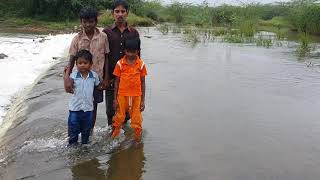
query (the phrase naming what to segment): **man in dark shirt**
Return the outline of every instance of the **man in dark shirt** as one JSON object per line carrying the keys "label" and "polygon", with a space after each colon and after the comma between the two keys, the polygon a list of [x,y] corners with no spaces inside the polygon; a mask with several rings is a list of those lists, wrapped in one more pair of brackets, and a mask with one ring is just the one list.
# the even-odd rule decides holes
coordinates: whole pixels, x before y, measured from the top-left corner
{"label": "man in dark shirt", "polygon": [[[128,26],[127,21],[129,10],[128,3],[124,0],[115,0],[112,6],[112,13],[115,22],[112,26],[104,28],[103,32],[107,33],[109,44],[110,52],[108,56],[109,61],[108,64],[108,70],[109,86],[106,92],[106,111],[108,119],[108,125],[111,126],[112,124],[112,118],[116,112],[113,108],[114,92],[114,88],[113,83],[115,78],[113,74],[114,69],[117,62],[120,59],[124,56],[124,43],[126,39],[130,39],[134,38],[139,37],[139,33],[135,28]],[[129,117],[127,114],[126,121]],[[140,57],[140,51],[139,54]]]}

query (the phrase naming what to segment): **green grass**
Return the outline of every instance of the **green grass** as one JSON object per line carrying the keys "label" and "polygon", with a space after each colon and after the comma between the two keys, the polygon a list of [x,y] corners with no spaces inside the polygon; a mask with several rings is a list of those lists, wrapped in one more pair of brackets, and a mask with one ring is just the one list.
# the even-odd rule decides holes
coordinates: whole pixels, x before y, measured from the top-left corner
{"label": "green grass", "polygon": [[246,37],[253,37],[256,31],[256,26],[254,22],[249,20],[245,21],[244,20],[241,24],[240,22],[239,28],[241,35],[245,36]]}
{"label": "green grass", "polygon": [[275,17],[270,20],[259,20],[257,28],[257,30],[261,31],[265,31],[272,32],[276,33],[278,41],[279,40],[283,40],[285,37],[293,28],[291,24],[289,22],[285,17],[281,17],[277,16],[279,17]]}
{"label": "green grass", "polygon": [[279,28],[291,28],[291,26],[288,20],[284,17],[276,16],[278,17],[274,17],[270,20],[259,20],[258,24],[259,26],[263,26]]}
{"label": "green grass", "polygon": [[46,21],[28,18],[9,18],[7,19],[0,19],[1,26],[0,30],[5,31],[11,31],[11,30],[19,32],[28,32],[33,33],[31,32],[44,34],[51,33],[70,32],[74,30],[74,27],[79,25],[79,22],[76,20],[70,21],[58,22]]}
{"label": "green grass", "polygon": [[53,22],[45,25],[45,27],[49,29],[60,30],[74,30],[76,26],[77,27],[79,26],[79,22],[77,21],[73,21],[71,22]]}
{"label": "green grass", "polygon": [[104,11],[100,11],[100,14],[98,18],[98,26],[103,27],[111,25],[114,21],[114,20],[111,14],[111,11],[105,10]]}
{"label": "green grass", "polygon": [[[62,21],[50,21],[42,20],[35,18],[0,18],[1,25],[0,30],[5,32],[8,31],[25,32],[46,34],[49,33],[55,33],[68,32],[77,31],[79,26],[79,21],[78,19]],[[136,26],[149,26],[153,25],[153,21],[150,18],[140,17],[130,12],[128,19],[129,25]],[[114,21],[110,11],[105,10],[100,12],[100,16],[98,18],[98,27],[104,27],[112,24]]]}
{"label": "green grass", "polygon": [[245,40],[240,34],[230,35],[232,34],[228,34],[224,36],[223,37],[223,41],[231,43],[244,43],[245,41]]}
{"label": "green grass", "polygon": [[141,17],[136,15],[132,13],[130,13],[128,19],[128,21],[129,25],[136,26],[142,26],[146,27],[154,25],[153,21],[149,18],[145,17]]}
{"label": "green grass", "polygon": [[168,34],[169,30],[169,25],[167,24],[161,24],[155,27],[163,34]]}
{"label": "green grass", "polygon": [[38,25],[38,26],[43,24],[43,22],[39,21],[29,18],[8,18],[10,19],[3,20],[2,24],[7,27],[14,27],[25,26]]}
{"label": "green grass", "polygon": [[256,46],[260,46],[268,48],[270,48],[273,44],[271,39],[267,39],[259,38],[255,40],[256,42]]}
{"label": "green grass", "polygon": [[183,32],[184,36],[186,41],[191,42],[193,43],[191,44],[195,44],[199,42],[200,42],[200,38],[201,32],[200,33],[199,29],[192,27],[187,27]]}
{"label": "green grass", "polygon": [[309,55],[311,51],[310,39],[309,35],[305,34],[300,34],[300,42],[298,47],[296,51],[297,55],[300,57],[305,57]]}

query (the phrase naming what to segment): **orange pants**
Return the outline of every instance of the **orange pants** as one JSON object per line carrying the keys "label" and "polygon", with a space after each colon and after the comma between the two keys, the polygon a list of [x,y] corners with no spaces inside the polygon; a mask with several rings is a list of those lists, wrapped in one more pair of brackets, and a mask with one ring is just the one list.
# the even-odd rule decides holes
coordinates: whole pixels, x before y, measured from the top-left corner
{"label": "orange pants", "polygon": [[126,113],[128,111],[130,115],[131,119],[131,127],[134,129],[135,133],[135,138],[139,139],[141,137],[142,129],[142,115],[140,109],[141,96],[121,96],[117,95],[118,107],[115,115],[113,118],[113,124],[114,130],[111,137],[115,137],[119,135],[120,131],[120,129],[125,119]]}

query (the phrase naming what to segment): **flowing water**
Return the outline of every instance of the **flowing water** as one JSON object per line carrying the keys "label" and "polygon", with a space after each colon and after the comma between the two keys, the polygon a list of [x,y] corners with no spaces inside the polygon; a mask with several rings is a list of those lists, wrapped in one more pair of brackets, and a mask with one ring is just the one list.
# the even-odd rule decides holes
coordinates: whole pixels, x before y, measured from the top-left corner
{"label": "flowing water", "polygon": [[[285,42],[279,47],[264,48],[248,44],[234,44],[212,41],[195,44],[185,41],[181,34],[163,34],[154,28],[140,28],[142,40],[142,56],[148,67],[146,102],[143,126],[144,130],[142,143],[136,144],[132,142],[132,131],[128,124],[124,128],[124,132],[118,140],[112,140],[107,137],[109,130],[106,126],[105,106],[100,104],[97,123],[91,145],[69,148],[66,143],[67,139],[66,126],[68,94],[64,93],[61,74],[65,59],[48,70],[29,92],[22,96],[19,102],[10,109],[3,123],[0,145],[0,179],[64,179],[87,180],[91,179],[130,180],[146,179],[151,180],[266,180],[274,179],[285,180],[315,180],[320,178],[320,123],[319,119],[320,93],[320,72],[316,65],[309,67],[304,61],[298,60],[294,53],[296,43]],[[305,60],[314,64],[320,62],[317,56]]]}
{"label": "flowing water", "polygon": [[2,77],[0,80],[0,125],[8,107],[16,94],[24,89],[26,86],[31,85],[34,80],[49,67],[56,62],[57,62],[58,58],[65,56],[65,51],[71,41],[73,35],[69,34],[52,36],[53,35],[46,36],[22,34],[0,33],[0,53],[4,53],[8,57],[0,60],[0,76]]}

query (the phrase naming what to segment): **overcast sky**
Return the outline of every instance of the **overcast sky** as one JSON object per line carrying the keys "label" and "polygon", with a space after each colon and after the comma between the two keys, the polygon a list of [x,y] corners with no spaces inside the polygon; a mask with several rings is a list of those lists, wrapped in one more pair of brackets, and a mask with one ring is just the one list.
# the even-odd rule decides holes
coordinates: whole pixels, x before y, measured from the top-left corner
{"label": "overcast sky", "polygon": [[[251,3],[255,2],[264,3],[281,2],[285,2],[290,0],[207,0],[210,5],[220,5],[225,3],[228,4],[237,5],[241,5],[243,3]],[[200,4],[204,1],[202,0],[176,0],[174,1],[183,2],[196,4]],[[165,4],[169,4],[173,2],[173,0],[163,0],[161,1]]]}

